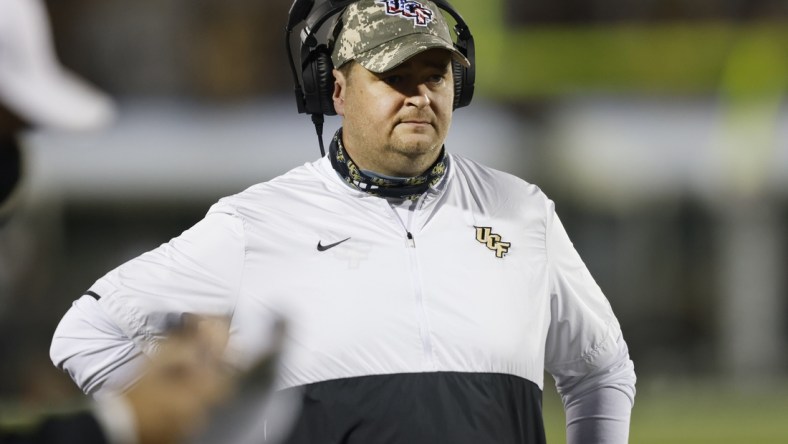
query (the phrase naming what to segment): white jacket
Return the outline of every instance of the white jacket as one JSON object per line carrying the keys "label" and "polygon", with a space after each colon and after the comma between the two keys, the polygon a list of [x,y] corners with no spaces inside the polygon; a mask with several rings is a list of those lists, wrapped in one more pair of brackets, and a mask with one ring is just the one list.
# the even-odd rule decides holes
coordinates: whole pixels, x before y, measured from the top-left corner
{"label": "white jacket", "polygon": [[141,352],[150,352],[157,339],[184,313],[231,315],[231,356],[243,367],[267,350],[267,331],[278,314],[287,317],[289,330],[278,387],[286,388],[358,377],[430,373],[495,374],[513,376],[542,389],[545,369],[554,376],[564,398],[570,426],[600,412],[584,410],[582,396],[613,396],[612,433],[619,438],[604,442],[624,442],[634,390],[634,372],[614,312],[572,245],[549,200],[537,186],[455,155],[449,155],[449,169],[443,181],[413,204],[390,201],[352,189],[339,178],[326,157],[215,203],[204,219],[177,238],[121,266],[97,281],[63,318],[52,343],[51,356],[56,365],[66,370],[87,394],[123,390],[135,379]]}

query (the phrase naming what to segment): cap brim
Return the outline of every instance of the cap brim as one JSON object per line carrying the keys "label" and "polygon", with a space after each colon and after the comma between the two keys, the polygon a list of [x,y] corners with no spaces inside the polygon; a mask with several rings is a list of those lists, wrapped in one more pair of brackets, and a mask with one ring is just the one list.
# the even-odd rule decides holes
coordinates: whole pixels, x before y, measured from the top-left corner
{"label": "cap brim", "polygon": [[410,34],[387,42],[356,56],[355,60],[369,71],[380,74],[395,68],[414,56],[430,49],[444,49],[450,52],[454,60],[466,67],[470,67],[470,62],[459,50],[439,37],[429,34],[419,33],[417,34]]}
{"label": "cap brim", "polygon": [[113,101],[107,96],[66,70],[55,66],[24,77],[5,72],[0,81],[0,98],[8,109],[32,125],[48,128],[71,130],[88,130],[104,126],[114,118],[115,110]]}

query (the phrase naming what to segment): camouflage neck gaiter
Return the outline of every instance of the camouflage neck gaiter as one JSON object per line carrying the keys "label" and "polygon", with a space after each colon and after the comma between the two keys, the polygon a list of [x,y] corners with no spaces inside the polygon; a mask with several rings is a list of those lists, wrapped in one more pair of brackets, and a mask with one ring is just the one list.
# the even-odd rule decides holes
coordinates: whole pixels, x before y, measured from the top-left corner
{"label": "camouflage neck gaiter", "polygon": [[441,154],[434,164],[422,175],[408,178],[401,178],[385,177],[361,170],[350,157],[344,148],[342,142],[342,129],[340,128],[334,136],[329,148],[329,157],[333,167],[348,184],[352,187],[376,196],[416,200],[431,186],[437,185],[445,174],[448,164],[448,158],[445,154],[445,149],[441,149]]}

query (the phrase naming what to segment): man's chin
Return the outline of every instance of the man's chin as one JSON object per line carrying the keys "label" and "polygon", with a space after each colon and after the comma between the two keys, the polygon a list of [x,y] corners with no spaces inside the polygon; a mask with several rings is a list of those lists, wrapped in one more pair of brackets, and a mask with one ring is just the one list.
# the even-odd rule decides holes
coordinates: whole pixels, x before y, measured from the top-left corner
{"label": "man's chin", "polygon": [[395,135],[399,145],[404,147],[411,146],[415,148],[419,147],[427,149],[440,145],[439,137],[431,126],[426,128],[422,128],[410,129],[406,131],[400,131]]}
{"label": "man's chin", "polygon": [[441,145],[433,135],[432,137],[425,135],[410,135],[408,136],[399,138],[396,144],[401,150],[401,151],[413,154],[428,153]]}

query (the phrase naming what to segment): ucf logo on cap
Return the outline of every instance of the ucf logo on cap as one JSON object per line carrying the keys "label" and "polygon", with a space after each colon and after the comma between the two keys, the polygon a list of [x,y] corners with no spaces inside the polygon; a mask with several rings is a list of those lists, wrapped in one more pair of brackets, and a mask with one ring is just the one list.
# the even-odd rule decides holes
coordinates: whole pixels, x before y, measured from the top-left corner
{"label": "ucf logo on cap", "polygon": [[332,43],[332,61],[335,68],[339,68],[349,61],[354,60],[371,72],[382,73],[391,70],[420,52],[435,48],[447,50],[451,53],[455,61],[466,67],[470,66],[468,59],[455,47],[448,24],[437,6],[429,0],[360,0],[350,4],[342,14],[337,24],[339,31]]}
{"label": "ucf logo on cap", "polygon": [[399,15],[405,18],[414,20],[415,24],[421,26],[426,26],[432,21],[434,14],[432,10],[426,7],[421,2],[410,0],[377,0],[378,3],[386,3],[386,15]]}

